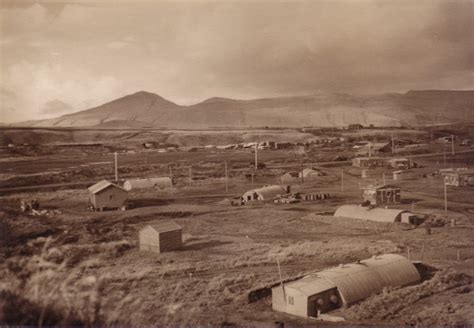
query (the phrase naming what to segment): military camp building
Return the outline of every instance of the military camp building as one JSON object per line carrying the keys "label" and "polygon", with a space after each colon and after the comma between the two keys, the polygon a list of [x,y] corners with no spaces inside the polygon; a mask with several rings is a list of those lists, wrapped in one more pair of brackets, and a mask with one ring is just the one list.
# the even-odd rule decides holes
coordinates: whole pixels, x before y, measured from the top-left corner
{"label": "military camp building", "polygon": [[391,254],[386,254],[354,263],[342,265],[312,274],[291,282],[280,284],[272,288],[272,306],[273,310],[303,317],[318,317],[319,314],[360,301],[374,294],[379,293],[386,287],[401,287],[417,283],[421,278],[417,269],[410,261],[401,255]]}

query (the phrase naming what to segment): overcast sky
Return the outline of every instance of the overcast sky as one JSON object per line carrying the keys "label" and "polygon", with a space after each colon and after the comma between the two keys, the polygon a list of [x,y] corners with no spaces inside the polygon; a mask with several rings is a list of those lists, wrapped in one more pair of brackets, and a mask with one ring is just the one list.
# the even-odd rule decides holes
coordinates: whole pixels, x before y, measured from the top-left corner
{"label": "overcast sky", "polygon": [[0,0],[0,77],[1,121],[8,122],[52,117],[92,107],[136,91],[144,90],[156,93],[179,104],[192,104],[214,96],[237,98],[251,98],[331,92],[372,93],[385,92],[404,92],[411,89],[474,89],[474,1],[403,0],[399,1],[285,1],[182,2],[92,1],[61,2]]}

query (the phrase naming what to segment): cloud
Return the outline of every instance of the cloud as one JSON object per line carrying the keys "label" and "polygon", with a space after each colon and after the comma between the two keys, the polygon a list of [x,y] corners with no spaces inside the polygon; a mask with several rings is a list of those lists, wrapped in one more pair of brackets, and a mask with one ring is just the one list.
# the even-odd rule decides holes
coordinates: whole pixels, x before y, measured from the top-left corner
{"label": "cloud", "polygon": [[42,113],[46,115],[52,115],[56,116],[62,114],[64,114],[71,111],[73,108],[72,106],[60,100],[54,99],[56,100],[51,100],[45,103],[41,110]]}
{"label": "cloud", "polygon": [[[14,114],[2,119],[9,122],[29,119],[33,117],[39,119],[50,117],[54,110],[58,111],[60,107],[64,109],[64,113],[74,110],[80,110],[99,105],[113,98],[123,90],[123,86],[121,82],[113,77],[107,76],[96,76],[92,72],[79,68],[63,67],[59,64],[49,65],[38,65],[23,61],[10,67],[5,73],[3,81],[12,90],[17,90],[14,97],[10,97],[1,102],[7,107],[14,109]],[[54,101],[54,99],[61,99],[61,103]]]}
{"label": "cloud", "polygon": [[182,104],[188,104],[215,96],[246,98],[312,93],[318,90],[325,91],[374,93],[438,88],[465,89],[474,87],[473,1],[355,1],[345,0],[332,2],[316,1],[268,2],[264,1],[220,2],[85,2],[83,6],[76,2],[3,2],[0,12],[2,39],[1,43],[0,84],[18,96],[8,108],[16,108],[19,118],[40,118],[46,116],[42,109],[50,100],[60,99],[77,111],[140,90],[148,90]]}

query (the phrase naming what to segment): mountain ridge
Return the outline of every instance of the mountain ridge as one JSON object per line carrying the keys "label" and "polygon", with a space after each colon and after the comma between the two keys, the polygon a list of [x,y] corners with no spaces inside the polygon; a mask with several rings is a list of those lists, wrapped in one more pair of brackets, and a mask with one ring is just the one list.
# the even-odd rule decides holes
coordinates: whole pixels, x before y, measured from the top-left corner
{"label": "mountain ridge", "polygon": [[379,126],[419,125],[423,123],[452,123],[474,120],[474,90],[411,90],[404,93],[386,93],[371,95],[356,95],[345,93],[325,93],[319,92],[311,95],[273,97],[244,100],[220,97],[212,97],[193,105],[185,106],[179,105],[162,97],[157,94],[145,91],[139,91],[116,99],[96,107],[46,120],[23,122],[25,126],[50,127],[89,127],[119,124],[125,126],[149,126],[157,128],[176,128],[245,127],[267,126],[277,127],[328,126],[343,126],[351,123],[372,124]]}

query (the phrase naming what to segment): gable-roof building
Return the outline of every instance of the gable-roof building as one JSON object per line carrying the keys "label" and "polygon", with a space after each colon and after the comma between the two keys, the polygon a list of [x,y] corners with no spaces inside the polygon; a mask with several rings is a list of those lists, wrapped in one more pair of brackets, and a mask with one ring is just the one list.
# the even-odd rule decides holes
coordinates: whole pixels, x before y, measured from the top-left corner
{"label": "gable-roof building", "polygon": [[182,247],[182,227],[172,221],[164,222],[161,221],[156,223],[147,225],[139,230],[139,244],[140,250],[145,250],[160,253],[168,251],[176,250]]}
{"label": "gable-roof building", "polygon": [[109,209],[113,209],[120,208],[125,209],[127,203],[128,197],[128,193],[126,190],[115,184],[106,180],[103,180],[99,182],[88,188],[89,194],[89,198],[90,202],[94,209],[100,210]]}

